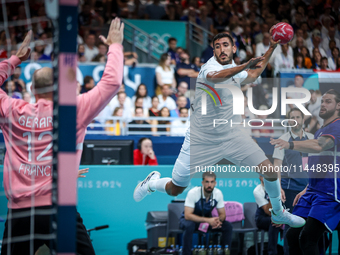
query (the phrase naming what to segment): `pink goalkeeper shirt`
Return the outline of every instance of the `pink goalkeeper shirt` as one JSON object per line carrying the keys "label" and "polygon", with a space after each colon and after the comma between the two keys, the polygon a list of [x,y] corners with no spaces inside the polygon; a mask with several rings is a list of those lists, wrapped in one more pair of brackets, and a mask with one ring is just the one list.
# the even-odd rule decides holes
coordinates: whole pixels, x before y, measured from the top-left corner
{"label": "pink goalkeeper shirt", "polygon": [[[4,185],[5,191],[8,201],[8,207],[13,209],[24,208],[34,206],[42,206],[51,205],[52,161],[52,137],[53,119],[52,115],[53,105],[52,101],[40,99],[34,104],[28,104],[23,100],[10,98],[4,91],[0,89],[0,124],[3,133],[7,151],[5,156],[4,167]],[[118,44],[114,44],[109,47],[107,63],[102,77],[99,83],[90,91],[77,97],[77,140],[77,169],[67,169],[70,171],[78,171],[86,129],[88,125],[110,101],[116,94],[122,82],[123,74],[123,54],[122,45]],[[14,68],[20,64],[20,60],[16,56],[12,56],[11,58],[0,63],[0,84],[3,84],[8,77],[13,74]]]}

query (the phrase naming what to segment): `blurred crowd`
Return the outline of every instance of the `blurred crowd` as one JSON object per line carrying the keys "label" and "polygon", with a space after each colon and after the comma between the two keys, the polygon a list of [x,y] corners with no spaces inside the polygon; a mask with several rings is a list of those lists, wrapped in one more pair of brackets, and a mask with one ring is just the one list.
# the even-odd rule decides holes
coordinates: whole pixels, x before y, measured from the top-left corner
{"label": "blurred crowd", "polygon": [[[107,46],[100,42],[99,37],[103,28],[116,16],[132,19],[142,19],[192,22],[211,33],[207,47],[200,56],[191,56],[188,50],[178,47],[176,37],[169,38],[167,51],[161,57],[155,71],[156,79],[155,90],[148,93],[146,85],[140,84],[132,98],[128,97],[123,86],[118,94],[97,118],[96,122],[109,125],[105,129],[108,134],[119,135],[122,128],[117,121],[109,120],[111,116],[120,117],[126,123],[139,124],[130,131],[138,131],[143,124],[165,124],[164,128],[145,127],[147,131],[156,132],[166,131],[174,135],[183,134],[188,121],[150,121],[131,120],[135,117],[187,117],[190,106],[191,95],[190,78],[196,78],[200,68],[213,54],[212,36],[220,32],[226,32],[232,35],[237,48],[234,58],[235,64],[240,64],[254,57],[262,56],[269,48],[270,38],[269,29],[278,22],[286,22],[292,25],[294,32],[294,39],[288,44],[277,47],[261,77],[265,78],[275,77],[280,69],[308,69],[332,71],[340,70],[339,50],[340,46],[340,0],[223,0],[169,0],[165,1],[155,0],[91,0],[82,2],[79,6],[79,28],[77,54],[79,62],[106,62]],[[0,26],[0,59],[14,55],[26,32],[32,26],[35,39],[31,56],[33,61],[53,61],[52,32],[52,24],[46,17],[44,0],[28,1],[29,13],[24,4],[6,3],[6,12],[0,12],[0,24],[8,20],[8,30]],[[6,82],[2,88],[11,92],[13,97],[21,98],[33,102],[23,81],[19,79],[21,71],[19,67],[10,81]],[[271,96],[267,87],[260,83],[253,88],[255,109],[267,109],[271,104]],[[137,52],[124,52],[125,65],[134,66],[139,63]],[[86,76],[82,86],[79,86],[79,93],[87,92],[95,86],[93,78]],[[315,115],[308,124],[311,130],[321,123]],[[303,86],[303,78],[297,75],[293,86]],[[314,96],[309,105],[314,107],[317,92],[312,91]],[[255,85],[251,84],[242,88],[246,95],[247,88]],[[28,13],[32,19],[28,23]]]}

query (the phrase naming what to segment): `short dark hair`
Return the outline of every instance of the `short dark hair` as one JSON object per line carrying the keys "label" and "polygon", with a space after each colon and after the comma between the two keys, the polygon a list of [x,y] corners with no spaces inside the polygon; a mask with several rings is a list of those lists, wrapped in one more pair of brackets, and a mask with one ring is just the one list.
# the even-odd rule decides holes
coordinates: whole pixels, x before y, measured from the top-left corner
{"label": "short dark hair", "polygon": [[84,85],[88,83],[92,80],[94,79],[90,76],[85,76],[84,79]]}
{"label": "short dark hair", "polygon": [[212,172],[204,172],[202,175],[202,179],[203,181],[205,177],[213,177],[216,181],[216,174]]}
{"label": "short dark hair", "polygon": [[300,74],[296,74],[295,77],[295,78],[299,76],[299,77],[303,78],[304,77]]}
{"label": "short dark hair", "polygon": [[141,109],[143,112],[143,108],[141,107],[136,107],[135,110],[135,114],[137,110],[137,109]]}
{"label": "short dark hair", "polygon": [[[325,94],[330,94],[335,96],[335,99],[336,103],[340,103],[340,93],[337,91],[333,89],[328,90]],[[340,110],[338,113],[338,116],[340,116]]]}
{"label": "short dark hair", "polygon": [[117,93],[117,97],[118,99],[119,95],[124,94],[126,95],[127,94],[123,91]]}
{"label": "short dark hair", "polygon": [[216,35],[215,36],[213,39],[213,46],[215,46],[215,41],[225,37],[229,38],[229,39],[231,42],[232,46],[234,46],[234,42],[233,38],[230,34],[226,33],[220,33]]}
{"label": "short dark hair", "polygon": [[327,57],[323,57],[322,56],[321,61],[326,60],[328,61],[328,58]]}
{"label": "short dark hair", "polygon": [[334,89],[332,89],[328,90],[325,94],[330,94],[335,95],[335,99],[337,103],[340,103],[340,93]]}
{"label": "short dark hair", "polygon": [[168,43],[173,42],[171,41],[176,41],[177,43],[177,39],[173,37],[171,37],[168,39]]}
{"label": "short dark hair", "polygon": [[183,109],[187,110],[189,109],[185,107],[181,107],[179,110],[180,114],[181,113]]}
{"label": "short dark hair", "polygon": [[304,114],[299,108],[295,107],[291,109],[288,113],[288,118],[290,118],[290,114],[294,111],[297,111],[301,113],[302,118],[304,118],[305,115]]}

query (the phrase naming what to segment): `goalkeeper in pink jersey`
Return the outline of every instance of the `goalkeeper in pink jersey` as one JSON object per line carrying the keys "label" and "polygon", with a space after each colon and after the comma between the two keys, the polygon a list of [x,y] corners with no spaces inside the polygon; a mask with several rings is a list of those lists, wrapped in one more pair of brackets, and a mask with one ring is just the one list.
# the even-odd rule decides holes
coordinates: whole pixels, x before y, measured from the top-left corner
{"label": "goalkeeper in pink jersey", "polygon": [[[51,194],[52,180],[52,143],[53,115],[53,72],[51,68],[42,68],[35,71],[33,75],[31,88],[36,100],[36,104],[29,104],[23,100],[10,98],[5,92],[0,89],[0,116],[3,120],[0,124],[5,140],[7,151],[4,163],[4,188],[8,201],[9,215],[11,219],[6,221],[1,254],[28,254],[33,251],[35,253],[42,244],[49,245],[48,235],[52,233],[49,227],[50,215],[37,213],[43,209],[50,209],[52,204]],[[101,35],[101,40],[109,47],[107,63],[101,80],[92,90],[77,97],[77,124],[76,128],[77,156],[77,169],[68,169],[77,175],[82,151],[82,145],[85,135],[86,128],[90,123],[117,93],[123,78],[123,49],[122,44],[124,26],[117,17],[111,24],[107,39]],[[0,63],[0,85],[12,74],[16,66],[28,59],[30,52],[29,46],[32,33],[30,30],[16,55]],[[95,254],[94,250],[78,212],[77,215],[77,254]],[[33,249],[30,245],[30,236],[33,229],[34,233],[32,241]],[[31,226],[32,220],[35,226]]]}

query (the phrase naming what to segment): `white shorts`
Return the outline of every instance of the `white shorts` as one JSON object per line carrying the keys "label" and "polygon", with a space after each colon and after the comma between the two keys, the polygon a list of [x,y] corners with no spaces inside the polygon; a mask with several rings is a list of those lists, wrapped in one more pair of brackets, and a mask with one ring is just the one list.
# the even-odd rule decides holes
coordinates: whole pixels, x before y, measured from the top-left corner
{"label": "white shorts", "polygon": [[190,145],[190,127],[186,133],[185,139],[180,152],[173,169],[172,176],[172,182],[177,186],[182,187],[186,187],[189,185],[191,177],[195,174],[195,170],[197,166],[212,166],[214,165],[224,158],[239,166],[256,166],[258,165],[267,159],[263,151],[253,139],[248,135],[246,135],[242,132],[234,130],[234,135],[232,139],[217,144],[197,143]]}

